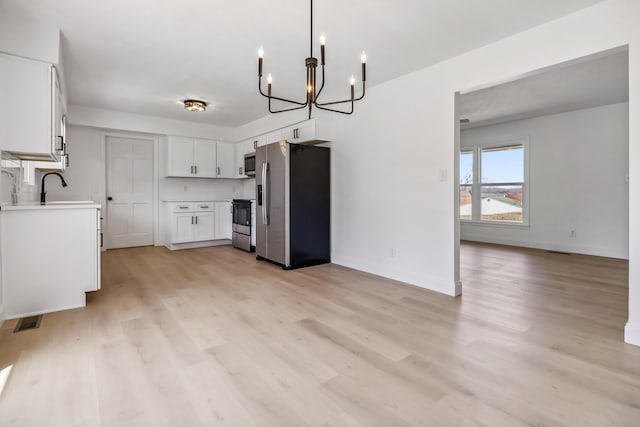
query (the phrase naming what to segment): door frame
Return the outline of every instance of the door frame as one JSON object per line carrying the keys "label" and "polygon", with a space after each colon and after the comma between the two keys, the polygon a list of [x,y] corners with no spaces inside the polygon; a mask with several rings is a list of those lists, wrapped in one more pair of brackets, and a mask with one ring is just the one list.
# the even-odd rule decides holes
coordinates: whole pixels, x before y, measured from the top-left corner
{"label": "door frame", "polygon": [[107,232],[109,226],[108,209],[106,209],[107,203],[107,172],[108,168],[107,161],[107,138],[110,137],[136,139],[140,140],[151,141],[153,154],[153,184],[152,195],[153,201],[152,205],[153,213],[152,217],[153,223],[153,242],[154,246],[160,246],[159,238],[160,234],[159,229],[159,211],[158,207],[159,193],[159,137],[155,135],[131,132],[106,131],[101,134],[101,155],[103,160],[102,164],[104,168],[103,172],[102,205],[101,215],[104,219],[102,230],[104,237],[104,245],[102,250],[108,250],[113,248]]}

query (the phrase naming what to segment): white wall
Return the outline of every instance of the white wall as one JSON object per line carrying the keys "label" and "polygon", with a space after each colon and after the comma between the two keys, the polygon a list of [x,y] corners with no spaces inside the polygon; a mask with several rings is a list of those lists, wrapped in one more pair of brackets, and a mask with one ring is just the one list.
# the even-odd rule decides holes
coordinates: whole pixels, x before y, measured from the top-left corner
{"label": "white wall", "polygon": [[120,112],[74,105],[69,105],[68,112],[68,123],[79,126],[145,133],[157,135],[171,135],[227,141],[237,141],[235,128],[212,125],[143,115]]}
{"label": "white wall", "polygon": [[459,257],[455,176],[458,152],[457,141],[457,119],[454,109],[454,93],[509,80],[545,67],[628,44],[630,52],[630,185],[630,273],[629,322],[626,329],[626,341],[640,343],[640,98],[640,2],[629,0],[610,0],[436,65],[372,88],[353,116],[341,118],[333,144],[332,243],[332,258],[334,262],[454,295],[458,292],[457,262]]}
{"label": "white wall", "polygon": [[60,60],[60,30],[57,28],[14,16],[0,15],[0,52],[3,52],[28,58],[35,59],[53,64],[59,64]]}
{"label": "white wall", "polygon": [[[628,258],[629,232],[628,226],[629,214],[627,173],[628,175],[628,104],[624,103],[464,130],[461,133],[461,147],[498,142],[525,137],[530,141],[529,228],[513,228],[463,222],[461,226],[461,239],[619,258]],[[577,230],[575,239],[569,236],[571,230]]]}

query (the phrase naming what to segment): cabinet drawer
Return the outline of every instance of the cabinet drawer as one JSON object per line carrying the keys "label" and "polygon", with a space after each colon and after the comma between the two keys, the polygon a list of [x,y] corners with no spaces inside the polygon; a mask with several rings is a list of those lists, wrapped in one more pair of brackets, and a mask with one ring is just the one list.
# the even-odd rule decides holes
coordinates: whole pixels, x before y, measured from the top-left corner
{"label": "cabinet drawer", "polygon": [[182,212],[192,212],[196,209],[195,208],[193,203],[176,203],[172,204],[172,212],[177,212],[175,213]]}
{"label": "cabinet drawer", "polygon": [[200,203],[195,203],[195,211],[198,212],[212,212],[214,209],[214,203],[212,202],[198,202]]}

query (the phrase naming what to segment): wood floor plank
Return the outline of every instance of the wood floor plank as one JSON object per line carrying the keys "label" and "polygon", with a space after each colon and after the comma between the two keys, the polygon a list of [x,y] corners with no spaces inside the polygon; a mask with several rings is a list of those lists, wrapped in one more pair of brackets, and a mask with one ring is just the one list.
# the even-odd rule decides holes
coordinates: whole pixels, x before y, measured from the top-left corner
{"label": "wood floor plank", "polygon": [[640,426],[640,348],[622,343],[627,315],[627,261],[466,242],[461,245],[462,297],[454,298],[333,264],[289,271],[255,260],[255,255],[224,246],[172,252],[155,246],[103,252],[103,289],[88,295],[86,308],[44,315],[40,328],[13,334],[15,319],[0,326],[0,371],[10,372],[4,389],[0,390],[0,425],[5,426],[391,426],[508,426],[531,425],[560,426]]}

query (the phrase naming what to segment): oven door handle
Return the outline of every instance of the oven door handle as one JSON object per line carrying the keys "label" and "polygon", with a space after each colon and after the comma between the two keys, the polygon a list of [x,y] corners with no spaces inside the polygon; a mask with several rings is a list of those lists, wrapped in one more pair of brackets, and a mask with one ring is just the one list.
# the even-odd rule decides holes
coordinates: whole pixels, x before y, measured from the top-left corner
{"label": "oven door handle", "polygon": [[262,162],[262,190],[263,188],[262,195],[262,221],[264,225],[269,225],[268,206],[269,197],[268,190],[268,162]]}

